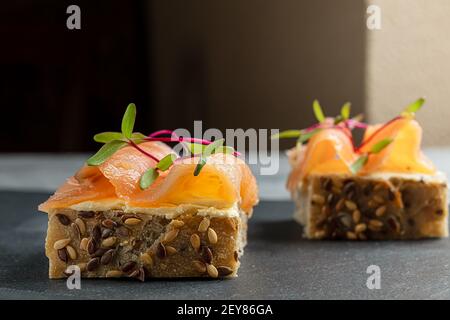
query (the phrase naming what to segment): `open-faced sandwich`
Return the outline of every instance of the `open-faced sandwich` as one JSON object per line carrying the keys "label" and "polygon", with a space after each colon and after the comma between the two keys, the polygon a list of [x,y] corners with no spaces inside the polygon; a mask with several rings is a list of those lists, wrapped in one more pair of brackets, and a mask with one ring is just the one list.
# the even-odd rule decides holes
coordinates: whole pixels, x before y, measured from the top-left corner
{"label": "open-faced sandwich", "polygon": [[[295,219],[304,226],[304,234],[309,239],[344,239],[355,240],[378,239],[415,239],[448,236],[447,181],[444,174],[436,170],[433,165],[421,152],[422,129],[415,119],[415,112],[419,110],[425,101],[421,98],[407,107],[399,116],[383,124],[369,125],[362,123],[360,117],[350,118],[350,104],[346,104],[342,107],[341,114],[335,118],[325,117],[318,102],[314,101],[313,107],[318,123],[304,130],[291,130],[279,133],[276,138],[297,138],[297,145],[289,151],[288,155],[292,169],[287,185],[296,204]],[[354,142],[353,133],[354,129],[365,130],[361,141],[357,147]]]}
{"label": "open-faced sandwich", "polygon": [[[48,214],[49,221],[46,243],[46,254],[49,259],[49,278],[65,278],[67,266],[78,265],[83,277],[130,277],[143,280],[148,277],[232,277],[236,274],[246,241],[247,220],[258,201],[258,192],[255,179],[247,165],[237,157],[237,153],[231,148],[223,145],[223,139],[211,141],[180,137],[168,130],[159,131],[148,136],[133,132],[136,110],[134,104],[129,104],[122,122],[122,132],[108,132],[95,135],[94,140],[105,144],[76,174],[68,179],[39,209]],[[181,143],[186,152],[183,156],[178,155],[165,142]]]}

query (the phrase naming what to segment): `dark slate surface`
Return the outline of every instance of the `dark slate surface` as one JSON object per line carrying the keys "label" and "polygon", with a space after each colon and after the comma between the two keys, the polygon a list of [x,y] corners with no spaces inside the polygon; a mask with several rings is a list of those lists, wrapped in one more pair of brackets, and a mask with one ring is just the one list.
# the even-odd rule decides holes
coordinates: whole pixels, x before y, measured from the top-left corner
{"label": "dark slate surface", "polygon": [[[126,280],[82,280],[82,290],[68,290],[64,280],[48,280],[47,275],[47,259],[44,254],[44,245],[47,217],[36,210],[37,205],[47,198],[46,194],[3,192],[0,196],[0,298],[57,299],[194,299],[367,299],[379,298],[394,299],[398,298],[435,299],[450,298],[450,243],[448,239],[407,242],[331,242],[306,241],[301,238],[301,229],[291,218],[292,204],[285,202],[262,202],[256,209],[249,228],[249,241],[238,278],[229,280],[154,280],[143,283]],[[369,290],[366,286],[366,268],[373,263],[381,268],[381,290]]]}

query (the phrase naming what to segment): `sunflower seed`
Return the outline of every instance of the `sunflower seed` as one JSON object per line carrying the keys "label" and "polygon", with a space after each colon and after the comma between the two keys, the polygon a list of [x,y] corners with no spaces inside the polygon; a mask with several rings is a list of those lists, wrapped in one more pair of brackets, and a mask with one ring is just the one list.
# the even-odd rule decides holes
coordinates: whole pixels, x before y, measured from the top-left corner
{"label": "sunflower seed", "polygon": [[68,255],[69,256],[71,260],[76,260],[77,256],[77,252],[76,251],[72,246],[68,245],[67,244],[66,248]]}
{"label": "sunflower seed", "polygon": [[180,227],[184,226],[184,222],[180,220],[172,220],[169,224],[170,227],[177,228],[182,228]]}
{"label": "sunflower seed", "polygon": [[80,218],[93,218],[95,216],[95,212],[91,211],[81,211],[77,213]]}
{"label": "sunflower seed", "polygon": [[207,270],[208,275],[213,278],[217,278],[218,276],[218,271],[215,266],[211,264],[207,264],[206,268]]}
{"label": "sunflower seed", "polygon": [[237,251],[234,251],[233,257],[234,257],[235,262],[238,262],[239,258],[239,255]]}
{"label": "sunflower seed", "polygon": [[197,252],[200,247],[200,237],[196,234],[192,234],[190,238],[190,242],[193,248],[194,248]]}
{"label": "sunflower seed", "polygon": [[379,231],[383,225],[383,223],[382,222],[378,220],[373,219],[369,221],[368,228],[373,231]]}
{"label": "sunflower seed", "polygon": [[211,244],[213,244],[217,243],[218,239],[217,234],[214,229],[210,228],[208,230],[208,239]]}
{"label": "sunflower seed", "polygon": [[164,234],[163,240],[163,243],[169,243],[173,241],[178,235],[179,231],[178,229],[171,229],[171,230]]}
{"label": "sunflower seed", "polygon": [[171,246],[166,246],[165,249],[166,247],[166,252],[168,256],[170,256],[176,254],[178,252],[177,249]]}
{"label": "sunflower seed", "polygon": [[143,263],[145,265],[148,267],[154,266],[153,265],[153,260],[150,254],[146,253],[142,253],[140,256],[140,259]]}
{"label": "sunflower seed", "polygon": [[130,226],[134,226],[139,224],[143,221],[142,220],[137,218],[131,217],[133,218],[129,218],[124,221],[125,224]]}
{"label": "sunflower seed", "polygon": [[364,223],[359,223],[361,224],[357,224],[355,227],[355,232],[358,233],[364,232],[367,228],[367,225]]}
{"label": "sunflower seed", "polygon": [[113,249],[109,249],[111,250],[106,251],[101,257],[100,261],[102,265],[106,265],[110,263],[112,260],[115,254],[115,250]]}
{"label": "sunflower seed", "polygon": [[388,224],[391,229],[398,233],[400,232],[401,228],[400,224],[396,218],[392,217],[390,217],[387,221]]}
{"label": "sunflower seed", "polygon": [[384,199],[380,196],[379,195],[375,195],[373,198],[374,201],[380,204],[383,204],[384,203]]}
{"label": "sunflower seed", "polygon": [[322,186],[325,190],[329,192],[330,191],[331,191],[333,184],[332,180],[329,178],[325,178],[323,182],[322,181]]}
{"label": "sunflower seed", "polygon": [[81,239],[79,248],[82,250],[87,251],[89,239],[88,238],[84,238],[82,239]]}
{"label": "sunflower seed", "polygon": [[385,206],[381,206],[375,211],[375,215],[378,217],[381,217],[382,216],[386,213],[387,207]]}
{"label": "sunflower seed", "polygon": [[357,237],[356,233],[349,231],[346,233],[347,239],[353,240],[357,239]]}
{"label": "sunflower seed", "polygon": [[70,243],[71,239],[61,239],[59,240],[58,240],[54,243],[53,248],[57,250],[61,249],[65,247]]}
{"label": "sunflower seed", "polygon": [[156,255],[161,259],[165,258],[167,256],[167,252],[165,246],[160,241],[159,243],[156,250]]}
{"label": "sunflower seed", "polygon": [[123,274],[123,272],[119,270],[109,270],[108,272],[107,270],[106,277],[109,278],[117,278],[122,276]]}
{"label": "sunflower seed", "polygon": [[359,210],[355,210],[354,212],[353,210],[352,217],[354,223],[359,223],[361,216],[361,214]]}
{"label": "sunflower seed", "polygon": [[78,240],[81,236],[81,232],[77,224],[75,223],[71,223],[71,227],[73,231],[73,232],[76,236],[76,237]]}
{"label": "sunflower seed", "polygon": [[345,201],[345,205],[349,210],[353,210],[352,211],[357,209],[357,205],[352,201]]}
{"label": "sunflower seed", "polygon": [[104,220],[103,220],[101,224],[106,228],[111,229],[112,229],[117,226],[117,223],[110,219],[106,219]]}
{"label": "sunflower seed", "polygon": [[203,259],[206,263],[211,264],[212,262],[213,256],[212,252],[210,248],[206,246],[203,246],[202,249],[201,255]]}
{"label": "sunflower seed", "polygon": [[315,205],[313,204],[319,205],[323,205],[325,203],[325,199],[322,195],[318,194],[313,194],[311,198],[312,200],[312,204]]}
{"label": "sunflower seed", "polygon": [[200,223],[198,227],[198,231],[201,232],[206,232],[210,224],[210,222],[209,218],[205,217]]}
{"label": "sunflower seed", "polygon": [[355,182],[351,181],[347,181],[345,184],[345,186],[343,188],[343,193],[347,195],[351,192],[354,192],[356,187]]}
{"label": "sunflower seed", "polygon": [[203,262],[198,260],[194,260],[193,263],[194,268],[200,273],[205,273],[206,271],[206,264]]}
{"label": "sunflower seed", "polygon": [[128,261],[128,262],[124,264],[121,268],[121,270],[126,273],[127,273],[133,269],[134,269],[137,264],[135,261]]}
{"label": "sunflower seed", "polygon": [[102,242],[102,246],[105,247],[111,247],[115,245],[117,238],[115,237],[111,237],[104,239]]}
{"label": "sunflower seed", "polygon": [[61,224],[66,226],[70,224],[71,222],[70,220],[66,215],[62,214],[56,214],[56,216]]}
{"label": "sunflower seed", "polygon": [[96,270],[99,266],[100,262],[100,258],[96,257],[89,260],[86,267],[87,271],[92,271]]}
{"label": "sunflower seed", "polygon": [[80,232],[80,234],[81,236],[85,234],[86,230],[86,226],[83,220],[79,218],[76,218],[75,220],[75,224],[77,225]]}
{"label": "sunflower seed", "polygon": [[57,252],[58,256],[60,260],[66,263],[68,262],[68,256],[66,248],[61,248],[63,249],[58,249]]}
{"label": "sunflower seed", "polygon": [[233,273],[233,269],[229,268],[231,267],[223,266],[219,266],[217,267],[218,275],[221,276],[227,276]]}

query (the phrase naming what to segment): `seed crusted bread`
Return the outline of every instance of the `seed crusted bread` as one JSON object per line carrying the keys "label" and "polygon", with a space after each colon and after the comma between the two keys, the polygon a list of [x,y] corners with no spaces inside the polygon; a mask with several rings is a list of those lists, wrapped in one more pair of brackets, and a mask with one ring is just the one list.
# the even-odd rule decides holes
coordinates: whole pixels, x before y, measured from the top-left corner
{"label": "seed crusted bread", "polygon": [[406,175],[375,176],[363,177],[344,175],[312,175],[299,186],[293,195],[297,208],[294,216],[296,220],[304,226],[304,233],[307,238],[312,239],[383,240],[432,238],[448,237],[447,181],[444,175],[428,176]]}
{"label": "seed crusted bread", "polygon": [[143,281],[148,278],[199,277],[236,277],[239,266],[239,258],[243,253],[243,249],[246,243],[247,215],[243,213],[233,216],[211,216],[191,207],[172,219],[162,215],[154,215],[135,213],[131,214],[118,210],[94,211],[81,211],[70,209],[54,210],[49,213],[48,231],[46,242],[46,254],[49,259],[49,278],[63,278],[68,276],[67,267],[75,264],[80,268],[82,277],[93,278],[104,278],[129,277]]}

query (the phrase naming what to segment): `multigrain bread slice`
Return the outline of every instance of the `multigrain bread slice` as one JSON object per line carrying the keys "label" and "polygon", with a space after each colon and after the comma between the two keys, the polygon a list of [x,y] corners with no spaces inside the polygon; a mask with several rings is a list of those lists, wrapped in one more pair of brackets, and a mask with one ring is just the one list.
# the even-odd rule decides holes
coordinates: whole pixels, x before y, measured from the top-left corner
{"label": "multigrain bread slice", "polygon": [[123,210],[83,211],[71,209],[52,210],[49,214],[48,232],[46,242],[46,254],[50,261],[49,278],[62,278],[68,276],[67,267],[77,264],[83,277],[95,278],[110,277],[128,277],[138,279],[142,281],[146,278],[199,277],[235,277],[239,264],[239,258],[243,253],[243,249],[246,243],[247,215],[236,209],[222,210],[189,206],[183,206],[176,208],[159,208],[152,214],[135,212],[126,214]]}
{"label": "multigrain bread slice", "polygon": [[323,175],[311,175],[303,183],[299,184],[293,195],[297,208],[294,215],[295,219],[304,226],[304,236],[310,239],[337,239],[360,240],[375,239],[380,240],[433,238],[448,237],[447,181],[444,174],[439,173],[433,176],[427,175],[399,174],[382,174],[367,176],[343,175],[339,174]]}

